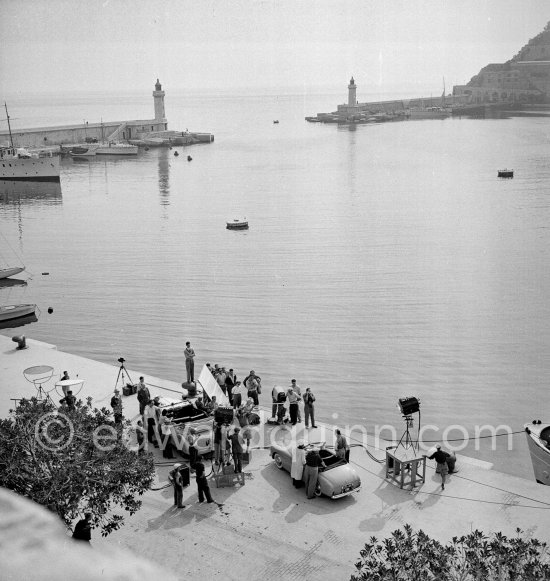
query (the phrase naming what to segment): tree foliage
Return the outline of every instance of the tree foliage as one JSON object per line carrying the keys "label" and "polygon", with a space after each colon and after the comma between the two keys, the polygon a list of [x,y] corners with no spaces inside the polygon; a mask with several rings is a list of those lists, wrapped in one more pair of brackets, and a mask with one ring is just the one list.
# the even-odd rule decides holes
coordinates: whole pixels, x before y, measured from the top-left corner
{"label": "tree foliage", "polygon": [[86,402],[78,401],[74,410],[57,409],[51,401],[33,399],[23,399],[7,419],[0,420],[0,485],[27,497],[57,513],[69,528],[76,518],[87,512],[91,513],[93,527],[100,527],[103,537],[122,526],[125,517],[120,510],[133,514],[142,506],[139,498],[152,484],[154,473],[153,457],[149,454],[139,454],[130,447],[123,426],[114,424],[111,411],[92,407],[91,397]]}
{"label": "tree foliage", "polygon": [[405,525],[403,531],[398,529],[391,533],[390,537],[380,541],[373,536],[360,552],[361,560],[356,563],[357,575],[352,575],[350,581],[422,581],[426,580],[449,581],[542,581],[550,579],[550,560],[546,543],[533,539],[523,538],[521,529],[516,529],[517,537],[509,538],[498,532],[487,536],[477,530],[465,536],[455,537],[446,546],[432,539],[421,530],[414,532],[410,525]]}

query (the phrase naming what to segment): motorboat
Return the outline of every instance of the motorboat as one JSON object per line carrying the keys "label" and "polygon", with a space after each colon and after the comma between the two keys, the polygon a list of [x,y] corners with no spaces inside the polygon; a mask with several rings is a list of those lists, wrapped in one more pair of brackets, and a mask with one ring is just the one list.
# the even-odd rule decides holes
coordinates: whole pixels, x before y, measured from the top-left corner
{"label": "motorboat", "polygon": [[34,315],[37,308],[37,304],[17,304],[13,305],[8,305],[0,306],[0,322],[12,321]]}
{"label": "motorboat", "polygon": [[412,108],[407,111],[407,116],[411,119],[444,119],[452,115],[452,109],[445,107],[437,107],[433,107],[417,108]]}
{"label": "motorboat", "polygon": [[147,137],[143,139],[143,140],[146,146],[151,147],[168,147],[170,144],[168,140],[160,137]]}
{"label": "motorboat", "polygon": [[96,155],[137,155],[138,151],[138,146],[126,143],[116,142],[110,142],[106,144],[101,144],[96,147],[95,152]]}
{"label": "motorboat", "polygon": [[249,228],[248,221],[241,220],[237,219],[235,219],[231,222],[227,222],[226,225],[226,229],[235,230],[245,230]]}
{"label": "motorboat", "polygon": [[550,423],[543,423],[539,420],[535,420],[524,425],[528,446],[531,457],[535,478],[538,483],[546,485],[550,485]]}
{"label": "motorboat", "polygon": [[0,279],[4,279],[20,273],[24,271],[26,267],[23,266],[19,267],[14,267],[0,268]]}
{"label": "motorboat", "polygon": [[98,147],[97,143],[92,145],[80,146],[81,145],[72,147],[69,151],[69,155],[72,157],[86,157],[95,156],[97,152]]}
{"label": "motorboat", "polygon": [[514,176],[514,172],[513,170],[503,169],[502,170],[498,170],[497,175],[497,177],[504,178],[513,178]]}

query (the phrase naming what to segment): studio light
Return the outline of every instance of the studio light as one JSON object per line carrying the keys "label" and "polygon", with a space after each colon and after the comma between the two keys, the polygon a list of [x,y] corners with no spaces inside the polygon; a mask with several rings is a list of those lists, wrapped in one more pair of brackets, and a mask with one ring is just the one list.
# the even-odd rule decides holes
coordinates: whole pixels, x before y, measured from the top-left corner
{"label": "studio light", "polygon": [[411,396],[402,398],[399,399],[399,407],[403,415],[409,415],[418,412],[420,408],[420,401],[416,397]]}

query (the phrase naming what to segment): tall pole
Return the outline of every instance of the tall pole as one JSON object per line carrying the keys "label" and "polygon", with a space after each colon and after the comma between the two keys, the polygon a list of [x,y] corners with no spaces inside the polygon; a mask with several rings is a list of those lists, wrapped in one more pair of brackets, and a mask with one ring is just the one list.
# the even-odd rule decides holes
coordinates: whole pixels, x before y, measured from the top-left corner
{"label": "tall pole", "polygon": [[10,119],[7,108],[7,105],[5,101],[5,107],[9,131],[11,148],[13,148],[14,147],[13,142],[11,130]]}

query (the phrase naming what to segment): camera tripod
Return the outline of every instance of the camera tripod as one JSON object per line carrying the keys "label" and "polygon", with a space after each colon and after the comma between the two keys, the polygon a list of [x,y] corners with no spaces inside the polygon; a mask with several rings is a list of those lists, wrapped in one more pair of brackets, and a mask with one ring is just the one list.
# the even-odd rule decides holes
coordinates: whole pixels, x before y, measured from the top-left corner
{"label": "camera tripod", "polygon": [[396,449],[402,446],[406,450],[412,448],[413,452],[418,452],[418,441],[414,441],[411,436],[410,432],[410,428],[413,424],[413,419],[411,415],[403,416],[406,423],[406,428],[397,445]]}
{"label": "camera tripod", "polygon": [[124,364],[125,361],[122,357],[117,360],[120,362],[120,366],[115,384],[115,389],[117,388],[120,378],[123,388],[127,382],[133,384],[129,374]]}

